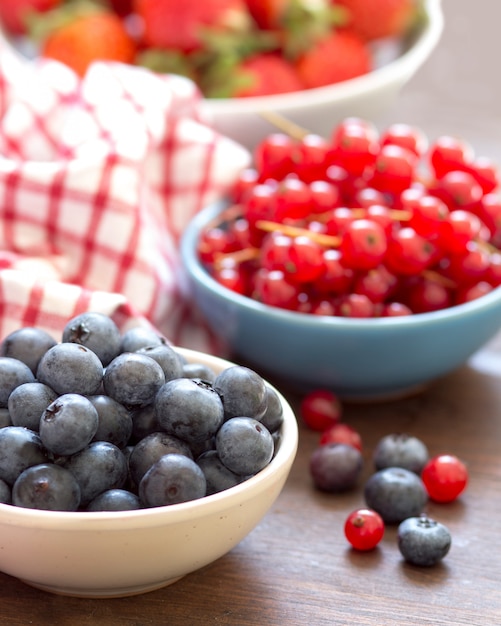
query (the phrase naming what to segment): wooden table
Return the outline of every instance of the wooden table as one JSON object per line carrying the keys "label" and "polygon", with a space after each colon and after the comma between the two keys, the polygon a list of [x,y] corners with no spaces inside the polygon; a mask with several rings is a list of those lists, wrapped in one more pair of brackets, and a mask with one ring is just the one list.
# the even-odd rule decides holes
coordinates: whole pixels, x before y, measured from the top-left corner
{"label": "wooden table", "polygon": [[[361,488],[345,495],[323,495],[313,490],[308,470],[308,459],[317,442],[317,435],[302,429],[297,459],[283,493],[260,525],[227,556],[171,586],[142,596],[109,600],[79,599],[50,595],[0,573],[0,625],[86,625],[253,626],[340,625],[403,626],[430,625],[501,626],[501,336],[474,356],[462,369],[428,388],[421,395],[386,404],[345,406],[344,420],[360,430],[365,443],[366,477],[371,473],[371,451],[378,438],[391,432],[406,431],[424,439],[432,453],[452,452],[467,462],[472,478],[468,489],[458,502],[448,505],[429,505],[428,513],[448,525],[454,538],[450,553],[439,566],[425,570],[404,564],[396,547],[396,528],[389,528],[380,547],[367,555],[350,551],[342,532],[345,516],[363,503]],[[446,22],[444,37],[435,53],[404,90],[391,112],[375,122],[382,125],[396,120],[419,124],[431,138],[445,132],[466,137],[478,152],[501,162],[501,75],[497,66],[501,53],[501,2],[490,0],[443,0]]]}

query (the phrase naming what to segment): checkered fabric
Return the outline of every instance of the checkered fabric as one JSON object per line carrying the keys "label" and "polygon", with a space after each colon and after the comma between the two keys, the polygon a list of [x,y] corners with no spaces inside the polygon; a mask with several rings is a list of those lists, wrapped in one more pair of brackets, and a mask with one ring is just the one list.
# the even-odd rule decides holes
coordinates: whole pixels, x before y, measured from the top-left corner
{"label": "checkered fabric", "polygon": [[226,192],[242,168],[250,163],[248,150],[213,131],[200,115],[201,96],[192,82],[177,76],[159,76],[147,70],[114,63],[95,63],[83,80],[57,61],[29,61],[0,41],[0,339],[22,325],[40,326],[58,338],[67,319],[88,309],[114,315],[122,328],[131,323],[151,324],[175,344],[198,349],[213,350],[212,339],[192,309],[181,284],[178,239],[189,219],[200,209]]}

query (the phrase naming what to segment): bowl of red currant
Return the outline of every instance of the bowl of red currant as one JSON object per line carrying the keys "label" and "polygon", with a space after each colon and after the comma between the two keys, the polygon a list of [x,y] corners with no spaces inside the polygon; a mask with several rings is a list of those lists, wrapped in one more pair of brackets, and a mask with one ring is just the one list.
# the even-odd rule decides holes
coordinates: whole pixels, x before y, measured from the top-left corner
{"label": "bowl of red currant", "polygon": [[215,334],[224,341],[235,359],[245,361],[274,380],[298,390],[327,386],[342,397],[362,399],[397,396],[419,389],[460,367],[501,329],[501,197],[496,166],[489,158],[477,155],[467,140],[445,134],[431,140],[418,128],[399,122],[380,130],[369,120],[351,117],[337,124],[327,138],[304,131],[293,136],[277,130],[257,145],[252,166],[242,172],[228,198],[199,212],[182,235],[181,254],[194,301]]}

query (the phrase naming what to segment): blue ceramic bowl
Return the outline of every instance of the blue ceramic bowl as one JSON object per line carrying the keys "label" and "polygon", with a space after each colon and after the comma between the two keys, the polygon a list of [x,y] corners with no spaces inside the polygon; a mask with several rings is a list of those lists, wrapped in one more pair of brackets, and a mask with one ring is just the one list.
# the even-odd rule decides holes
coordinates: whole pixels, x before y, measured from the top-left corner
{"label": "blue ceramic bowl", "polygon": [[199,308],[209,326],[231,349],[233,360],[240,360],[277,383],[301,392],[321,387],[331,389],[346,399],[371,399],[396,397],[413,392],[460,367],[474,353],[501,329],[501,287],[472,302],[436,312],[402,317],[370,319],[351,319],[295,313],[266,305],[235,293],[219,284],[208,274],[197,257],[197,243],[204,226],[216,217],[222,206],[214,205],[203,210],[194,218],[185,231],[181,243],[181,253],[195,305]]}

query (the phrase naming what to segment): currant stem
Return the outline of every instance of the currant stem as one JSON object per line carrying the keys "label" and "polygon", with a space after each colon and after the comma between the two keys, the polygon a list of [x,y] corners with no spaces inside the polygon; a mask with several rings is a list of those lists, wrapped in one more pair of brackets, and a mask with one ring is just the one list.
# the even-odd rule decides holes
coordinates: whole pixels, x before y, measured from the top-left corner
{"label": "currant stem", "polygon": [[335,248],[339,247],[342,238],[313,232],[307,229],[270,221],[266,220],[258,220],[256,223],[256,227],[267,232],[281,232],[286,235],[293,237],[302,236],[306,236],[323,246]]}

